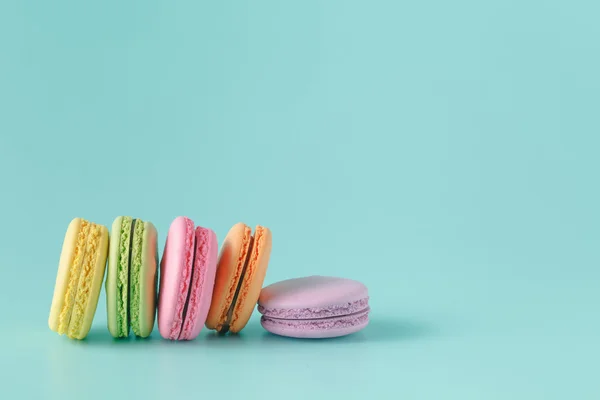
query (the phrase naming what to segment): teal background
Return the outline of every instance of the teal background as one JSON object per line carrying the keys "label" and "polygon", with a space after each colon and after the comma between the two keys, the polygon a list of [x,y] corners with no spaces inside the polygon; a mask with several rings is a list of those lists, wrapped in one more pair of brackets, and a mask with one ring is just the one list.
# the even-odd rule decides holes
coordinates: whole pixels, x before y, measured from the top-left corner
{"label": "teal background", "polygon": [[[599,291],[598,206],[600,52],[598,6],[596,1],[272,1],[199,2],[195,1],[1,1],[0,8],[0,238],[1,269],[0,392],[2,398],[170,398],[519,399],[600,399],[598,372]],[[265,285],[286,278],[315,274],[351,277],[369,285],[373,321],[365,331],[341,339],[299,342],[264,333],[257,314],[239,337],[218,338],[204,330],[193,343],[168,343],[155,330],[150,340],[113,341],[107,332],[104,293],[88,340],[72,342],[48,330],[47,321],[62,239],[70,219],[78,216],[109,226],[118,214],[151,220],[159,229],[161,249],[171,220],[181,214],[215,230],[220,241],[236,221],[271,227],[275,241]]]}

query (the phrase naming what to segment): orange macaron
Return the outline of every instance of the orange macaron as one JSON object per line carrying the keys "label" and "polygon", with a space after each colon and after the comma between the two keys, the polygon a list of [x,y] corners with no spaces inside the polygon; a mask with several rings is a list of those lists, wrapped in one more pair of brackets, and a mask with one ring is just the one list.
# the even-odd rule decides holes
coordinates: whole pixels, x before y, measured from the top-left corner
{"label": "orange macaron", "polygon": [[239,332],[245,327],[255,308],[260,294],[268,266],[272,245],[272,235],[270,230],[262,226],[256,226],[253,235],[251,228],[243,223],[238,223],[231,228],[224,241],[219,256],[214,289],[210,308],[206,322],[206,327],[222,334],[229,332],[235,333]]}

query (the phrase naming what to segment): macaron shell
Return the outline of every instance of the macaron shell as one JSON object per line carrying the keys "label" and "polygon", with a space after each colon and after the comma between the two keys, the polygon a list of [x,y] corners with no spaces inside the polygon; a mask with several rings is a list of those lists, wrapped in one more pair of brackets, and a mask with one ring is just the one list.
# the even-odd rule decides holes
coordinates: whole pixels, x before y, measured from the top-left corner
{"label": "macaron shell", "polygon": [[277,335],[298,338],[314,339],[339,337],[358,332],[363,329],[368,325],[368,309],[365,312],[348,316],[344,316],[332,318],[312,320],[283,320],[273,319],[265,316],[261,317],[261,325],[269,332]]}
{"label": "macaron shell", "polygon": [[354,280],[336,277],[320,276],[310,276],[308,277],[289,279],[272,284],[264,288],[261,292],[258,302],[260,306],[266,309],[294,309],[317,308],[327,308],[333,305],[345,305],[359,301],[368,298],[368,291],[366,286],[360,282]]}
{"label": "macaron shell", "polygon": [[[94,318],[101,289],[105,274],[109,241],[108,231],[106,226],[96,225],[97,231],[92,233],[92,235],[97,234],[97,242],[90,242],[90,254],[94,254],[93,258],[90,262],[91,270],[89,276],[85,277],[82,275],[78,289],[78,299],[74,311],[77,315],[71,318],[71,322],[68,336],[77,339],[82,339],[86,337],[89,332]],[[94,240],[93,236],[90,240]],[[79,306],[82,309],[78,310]],[[79,315],[78,311],[82,312]],[[84,266],[84,269],[88,268]]]}
{"label": "macaron shell", "polygon": [[158,260],[158,251],[157,247],[158,239],[157,231],[153,224],[149,222],[144,222],[144,233],[142,245],[142,263],[139,280],[140,290],[140,304],[138,312],[139,318],[139,337],[146,337],[150,335],[154,326],[156,311]]}
{"label": "macaron shell", "polygon": [[161,336],[166,339],[176,340],[180,332],[182,320],[182,313],[187,295],[187,289],[190,282],[193,247],[193,222],[185,217],[177,217],[172,223],[169,229],[160,267],[160,282],[158,306],[158,325]]}
{"label": "macaron shell", "polygon": [[251,234],[251,229],[243,223],[236,223],[229,231],[224,240],[218,259],[216,275],[213,293],[211,303],[206,322],[206,327],[210,329],[220,330],[226,319],[229,308],[233,300],[250,244]]}
{"label": "macaron shell", "polygon": [[58,332],[59,328],[59,317],[65,303],[65,299],[70,273],[70,268],[73,261],[78,235],[82,225],[82,218],[75,218],[70,222],[65,235],[59,261],[59,265],[55,283],[55,287],[51,307],[48,324],[52,331]]}
{"label": "macaron shell", "polygon": [[240,332],[246,325],[250,318],[255,308],[260,295],[269,262],[272,245],[272,235],[270,229],[260,226],[255,227],[254,242],[251,251],[252,252],[244,278],[231,323],[230,331],[234,333]]}
{"label": "macaron shell", "polygon": [[188,310],[180,336],[179,340],[193,340],[198,336],[205,323],[210,306],[214,286],[218,254],[218,246],[216,234],[212,230],[198,226],[195,231],[196,245],[196,256],[192,281],[192,287],[188,306]]}
{"label": "macaron shell", "polygon": [[119,258],[120,236],[123,217],[119,215],[113,222],[111,228],[108,258],[107,276],[105,284],[107,311],[107,324],[109,332],[114,337],[119,337],[118,322],[118,314],[119,312],[117,304],[117,279]]}
{"label": "macaron shell", "polygon": [[268,331],[278,335],[301,338],[324,338],[341,336],[356,332],[367,327],[370,309],[368,303],[369,297],[367,287],[358,281],[342,278],[322,276],[310,276],[281,281],[268,286],[263,289],[259,298],[258,305],[259,312],[263,314],[261,321],[262,326]]}

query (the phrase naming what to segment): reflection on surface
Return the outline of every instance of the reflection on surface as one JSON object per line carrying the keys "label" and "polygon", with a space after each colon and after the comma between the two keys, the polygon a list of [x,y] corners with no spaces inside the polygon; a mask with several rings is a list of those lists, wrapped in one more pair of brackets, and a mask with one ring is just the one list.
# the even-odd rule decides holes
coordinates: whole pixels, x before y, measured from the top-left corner
{"label": "reflection on surface", "polygon": [[379,365],[395,344],[429,339],[439,335],[433,324],[415,319],[385,319],[375,315],[364,330],[344,337],[325,339],[296,339],[277,336],[266,332],[257,321],[252,321],[241,333],[223,335],[204,329],[195,341],[175,342],[162,339],[156,330],[150,338],[138,339],[133,336],[123,339],[113,339],[102,324],[95,326],[85,340],[77,341],[46,332],[35,338],[22,338],[21,364],[32,372],[37,371],[40,378],[39,389],[25,387],[24,391],[44,390],[44,397],[63,399],[84,396],[94,399],[106,398],[106,385],[120,397],[138,397],[144,394],[155,397],[177,398],[189,395],[190,385],[201,377],[218,381],[217,374],[226,366],[229,377],[234,376],[252,386],[257,378],[245,375],[257,364],[285,378],[294,373],[310,373],[306,371],[328,371],[352,365],[352,372],[357,378]]}
{"label": "reflection on surface", "polygon": [[416,319],[407,319],[397,318],[393,319],[377,318],[373,318],[362,332],[366,341],[384,342],[413,340],[424,339],[433,336],[437,336],[438,332],[437,328],[432,324],[428,322]]}
{"label": "reflection on surface", "polygon": [[371,318],[366,328],[356,333],[341,337],[321,339],[301,339],[279,336],[265,331],[258,321],[252,321],[238,334],[230,333],[223,335],[211,330],[204,328],[196,339],[192,341],[172,341],[164,340],[155,329],[150,337],[144,339],[135,337],[132,333],[128,338],[114,339],[104,327],[93,327],[87,338],[81,341],[65,340],[71,346],[88,347],[102,347],[111,348],[126,347],[128,352],[135,349],[163,347],[173,348],[173,346],[182,347],[209,346],[217,348],[230,348],[249,345],[259,346],[280,345],[291,345],[305,343],[317,343],[356,344],[370,342],[389,342],[424,339],[428,337],[435,336],[439,333],[433,324],[417,319],[388,319],[376,316]]}

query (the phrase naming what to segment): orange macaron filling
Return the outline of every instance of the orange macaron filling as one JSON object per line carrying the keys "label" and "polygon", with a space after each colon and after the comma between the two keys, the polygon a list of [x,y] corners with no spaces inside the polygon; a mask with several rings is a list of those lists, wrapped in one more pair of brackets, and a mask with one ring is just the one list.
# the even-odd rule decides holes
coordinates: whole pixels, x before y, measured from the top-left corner
{"label": "orange macaron filling", "polygon": [[257,226],[253,236],[251,228],[240,222],[232,228],[225,239],[218,261],[217,274],[211,307],[206,325],[210,329],[216,330],[222,334],[229,332],[238,333],[247,323],[257,302],[265,275],[271,248],[271,234],[269,229],[261,226]]}

